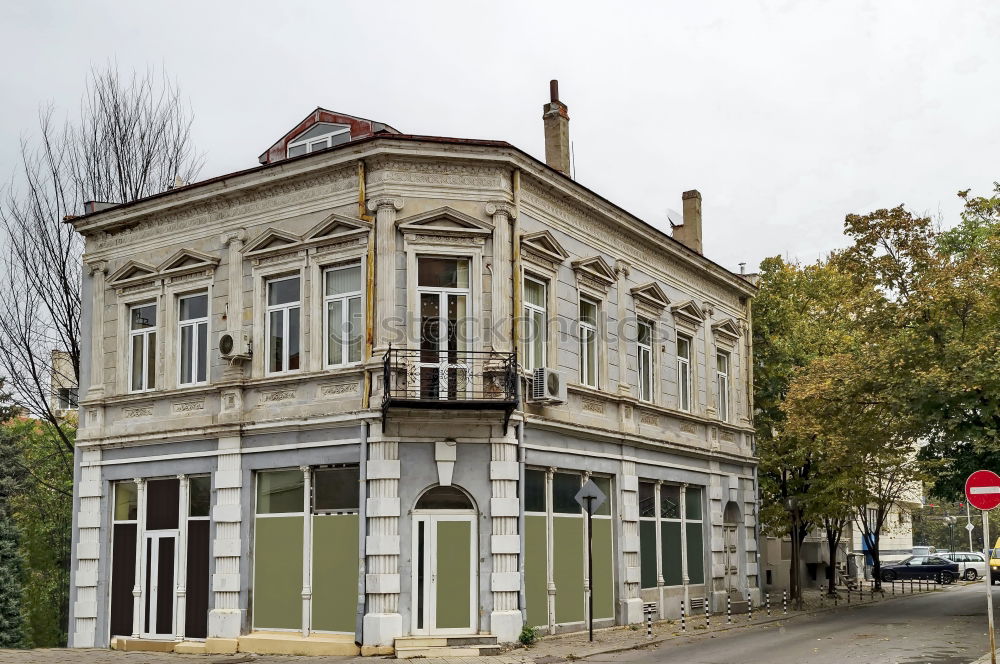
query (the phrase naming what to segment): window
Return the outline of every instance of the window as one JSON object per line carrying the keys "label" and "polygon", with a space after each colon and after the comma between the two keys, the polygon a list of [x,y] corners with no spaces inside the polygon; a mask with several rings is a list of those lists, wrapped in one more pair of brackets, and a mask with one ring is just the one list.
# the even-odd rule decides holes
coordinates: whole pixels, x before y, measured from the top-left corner
{"label": "window", "polygon": [[189,480],[189,518],[206,518],[210,516],[211,502],[211,476],[191,476]]}
{"label": "window", "polygon": [[206,293],[179,297],[179,337],[180,349],[179,358],[180,364],[179,385],[187,385],[205,383],[207,379],[208,321],[208,297]]}
{"label": "window", "polygon": [[558,472],[553,474],[553,511],[558,514],[582,514],[582,508],[575,498],[582,485],[580,475]]}
{"label": "window", "polygon": [[441,399],[462,399],[470,387],[467,357],[464,353],[469,347],[471,320],[469,313],[469,260],[464,258],[418,257],[418,291],[420,314],[420,392],[422,398]]}
{"label": "window", "polygon": [[317,123],[288,143],[287,156],[293,157],[323,149],[351,141],[350,126],[327,123]]}
{"label": "window", "polygon": [[138,496],[138,489],[136,483],[131,481],[124,481],[114,483],[114,511],[113,520],[116,522],[137,520]]}
{"label": "window", "polygon": [[531,370],[546,366],[547,324],[546,306],[547,290],[546,283],[526,276],[524,283],[524,365],[526,369]]}
{"label": "window", "polygon": [[597,304],[582,298],[579,302],[579,323],[580,357],[580,379],[582,384],[597,388],[598,384],[597,345]]}
{"label": "window", "polygon": [[730,357],[728,353],[720,352],[717,355],[717,379],[718,401],[718,415],[720,420],[725,421],[729,421],[730,386],[729,379],[729,371]]}
{"label": "window", "polygon": [[313,512],[326,514],[333,513],[356,513],[359,509],[359,467],[355,465],[348,466],[316,469],[313,475]]}
{"label": "window", "polygon": [[266,311],[267,323],[267,373],[280,373],[298,370],[300,366],[299,346],[300,342],[300,278],[296,276],[271,280],[267,284],[267,307]]}
{"label": "window", "polygon": [[690,360],[691,360],[691,339],[682,335],[678,335],[677,340],[677,372],[678,394],[678,405],[680,410],[686,411],[690,411],[691,407],[690,399],[691,385]]}
{"label": "window", "polygon": [[363,326],[362,297],[362,268],[359,263],[327,269],[324,273],[324,283],[326,358],[326,366],[337,366],[360,362],[362,358]]}
{"label": "window", "polygon": [[545,478],[545,472],[540,470],[527,469],[525,472],[525,512],[546,513],[545,495],[546,493]]}
{"label": "window", "polygon": [[302,513],[304,509],[304,476],[302,470],[282,470],[258,472],[257,479],[256,514],[260,515],[273,514]]}
{"label": "window", "polygon": [[651,321],[639,319],[637,329],[638,380],[638,398],[643,401],[653,401],[653,376],[652,345],[653,327]]}
{"label": "window", "polygon": [[57,390],[57,405],[60,410],[74,409],[78,408],[78,388],[72,388],[64,387]]}
{"label": "window", "polygon": [[156,306],[154,303],[131,306],[129,315],[130,327],[130,390],[135,392],[155,389]]}

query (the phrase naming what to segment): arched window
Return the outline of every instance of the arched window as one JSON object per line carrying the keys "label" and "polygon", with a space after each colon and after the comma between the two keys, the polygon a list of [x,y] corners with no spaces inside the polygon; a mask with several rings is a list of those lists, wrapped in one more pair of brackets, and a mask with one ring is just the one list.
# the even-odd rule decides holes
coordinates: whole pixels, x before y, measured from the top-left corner
{"label": "arched window", "polygon": [[416,510],[475,510],[474,506],[468,495],[459,488],[452,486],[437,486],[426,491],[418,500],[416,504]]}

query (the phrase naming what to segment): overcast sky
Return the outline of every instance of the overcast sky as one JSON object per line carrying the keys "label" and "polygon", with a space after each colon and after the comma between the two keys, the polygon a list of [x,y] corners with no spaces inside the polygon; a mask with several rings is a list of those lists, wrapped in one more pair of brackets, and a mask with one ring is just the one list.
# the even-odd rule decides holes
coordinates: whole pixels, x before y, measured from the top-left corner
{"label": "overcast sky", "polygon": [[20,140],[35,131],[39,104],[48,103],[75,114],[89,67],[115,60],[121,70],[163,68],[177,80],[195,112],[194,139],[207,158],[201,179],[256,165],[256,156],[317,105],[389,123],[403,132],[506,140],[543,159],[542,110],[550,78],[559,78],[562,100],[569,105],[577,180],[648,222],[663,225],[668,208],[681,209],[680,192],[696,187],[704,194],[705,254],[731,269],[746,260],[750,269],[768,255],[782,254],[810,261],[845,243],[841,232],[844,215],[903,203],[953,224],[961,207],[954,192],[966,188],[986,194],[1000,174],[1000,3],[994,1],[750,2],[445,2],[118,2],[33,0],[0,4],[0,38],[5,56],[0,72],[0,176],[7,182],[14,169]]}

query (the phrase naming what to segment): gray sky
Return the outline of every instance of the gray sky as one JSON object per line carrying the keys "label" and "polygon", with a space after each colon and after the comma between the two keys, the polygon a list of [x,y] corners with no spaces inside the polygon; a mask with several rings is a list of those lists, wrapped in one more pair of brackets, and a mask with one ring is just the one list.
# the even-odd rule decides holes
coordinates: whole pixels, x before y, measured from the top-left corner
{"label": "gray sky", "polygon": [[61,2],[36,0],[0,4],[0,38],[6,58],[0,73],[0,175],[6,182],[16,165],[19,140],[35,131],[39,104],[49,102],[75,114],[89,67],[115,60],[123,71],[161,67],[177,80],[195,111],[194,139],[207,158],[202,178],[256,165],[256,156],[317,105],[386,122],[405,132],[506,140],[543,158],[541,111],[551,78],[559,78],[562,99],[569,107],[578,181],[639,216],[662,226],[668,208],[681,209],[680,192],[697,187],[704,196],[706,254],[731,269],[778,253],[810,261],[845,242],[841,232],[844,215],[902,203],[953,223],[961,207],[954,193],[966,187],[985,194],[1000,177],[1000,36],[1000,4],[994,1],[754,2],[408,2]]}

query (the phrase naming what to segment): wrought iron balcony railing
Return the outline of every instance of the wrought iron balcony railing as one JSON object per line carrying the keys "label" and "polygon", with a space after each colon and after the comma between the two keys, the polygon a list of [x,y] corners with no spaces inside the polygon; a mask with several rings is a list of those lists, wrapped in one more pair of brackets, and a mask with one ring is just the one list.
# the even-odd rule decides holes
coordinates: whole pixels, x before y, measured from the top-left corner
{"label": "wrought iron balcony railing", "polygon": [[516,354],[490,351],[398,349],[389,348],[384,357],[383,388],[383,416],[390,407],[458,409],[492,409],[505,411],[507,419],[519,402],[519,385]]}

